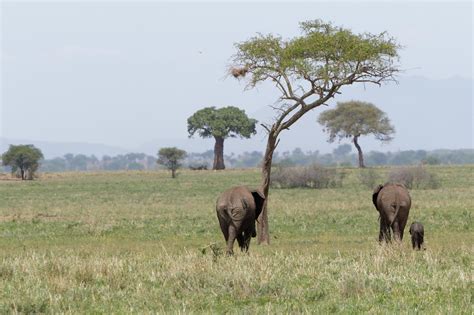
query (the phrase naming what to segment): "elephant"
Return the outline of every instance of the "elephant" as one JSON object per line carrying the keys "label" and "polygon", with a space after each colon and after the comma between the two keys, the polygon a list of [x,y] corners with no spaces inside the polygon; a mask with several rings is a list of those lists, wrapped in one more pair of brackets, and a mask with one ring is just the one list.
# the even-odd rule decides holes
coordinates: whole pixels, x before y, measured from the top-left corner
{"label": "elephant", "polygon": [[424,229],[423,225],[419,222],[413,222],[410,227],[409,232],[411,235],[411,237],[413,249],[415,249],[415,248],[419,250],[423,247],[424,248],[423,244],[424,242]]}
{"label": "elephant", "polygon": [[251,238],[256,236],[256,228],[255,223],[262,210],[265,199],[264,195],[259,189],[252,190],[244,186],[238,186],[229,189],[221,194],[216,201],[216,210],[219,223],[227,245],[226,255],[233,255],[233,245],[236,238],[240,248],[244,252],[248,252]]}
{"label": "elephant", "polygon": [[387,242],[391,241],[390,227],[392,229],[395,240],[402,241],[404,231],[408,218],[411,205],[411,198],[407,189],[403,184],[395,183],[386,183],[383,185],[378,185],[374,190],[372,197],[372,201],[380,215],[379,217],[380,223],[379,242],[385,241]]}

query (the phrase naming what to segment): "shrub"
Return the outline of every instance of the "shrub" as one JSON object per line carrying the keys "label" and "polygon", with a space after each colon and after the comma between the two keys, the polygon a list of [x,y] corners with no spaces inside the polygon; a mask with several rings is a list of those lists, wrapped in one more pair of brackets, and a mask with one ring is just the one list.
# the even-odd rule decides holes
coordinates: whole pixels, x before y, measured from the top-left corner
{"label": "shrub", "polygon": [[373,189],[380,181],[380,177],[378,173],[373,169],[369,169],[365,168],[367,169],[360,169],[359,175],[358,175],[360,183],[364,186],[368,188]]}
{"label": "shrub", "polygon": [[271,179],[271,186],[278,188],[295,188],[302,187],[318,189],[341,187],[343,178],[345,174],[343,172],[339,172],[335,169],[326,168],[316,165],[313,165],[305,167],[287,167],[281,166],[276,168]]}
{"label": "shrub", "polygon": [[189,165],[189,169],[192,170],[206,170],[208,169],[208,165],[206,164],[196,164],[192,165]]}
{"label": "shrub", "polygon": [[408,189],[435,189],[440,187],[440,183],[438,178],[434,174],[430,173],[421,165],[413,167],[407,167],[397,168],[392,170],[389,175],[389,182],[395,182],[404,184]]}
{"label": "shrub", "polygon": [[441,162],[439,158],[435,156],[431,155],[429,155],[421,162],[430,165],[437,165],[441,164]]}

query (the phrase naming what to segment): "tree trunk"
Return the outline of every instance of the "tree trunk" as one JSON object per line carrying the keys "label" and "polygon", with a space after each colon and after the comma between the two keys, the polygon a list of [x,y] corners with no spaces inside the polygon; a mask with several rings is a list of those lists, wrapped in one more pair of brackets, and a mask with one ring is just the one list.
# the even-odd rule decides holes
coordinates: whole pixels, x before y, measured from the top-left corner
{"label": "tree trunk", "polygon": [[359,167],[361,168],[365,168],[363,154],[362,150],[358,143],[358,140],[359,136],[355,136],[354,135],[353,142],[355,146],[358,151]]}
{"label": "tree trunk", "polygon": [[258,222],[257,228],[258,232],[258,236],[257,243],[266,245],[270,244],[270,240],[268,226],[268,201],[270,181],[273,153],[276,147],[277,143],[277,136],[272,128],[268,136],[267,145],[262,165],[262,189],[265,196],[265,200],[262,211],[259,217]]}
{"label": "tree trunk", "polygon": [[20,168],[21,178],[23,180],[25,180],[25,172],[23,168]]}
{"label": "tree trunk", "polygon": [[224,160],[224,138],[220,137],[215,137],[214,155],[214,159],[213,170],[221,170],[225,169]]}
{"label": "tree trunk", "polygon": [[172,173],[172,178],[176,178],[176,169],[174,168],[171,169]]}

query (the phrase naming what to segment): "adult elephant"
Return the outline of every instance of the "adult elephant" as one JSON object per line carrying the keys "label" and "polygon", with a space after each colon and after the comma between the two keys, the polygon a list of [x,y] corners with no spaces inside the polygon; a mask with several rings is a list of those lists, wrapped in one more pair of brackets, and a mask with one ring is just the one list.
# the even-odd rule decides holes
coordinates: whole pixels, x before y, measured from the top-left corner
{"label": "adult elephant", "polygon": [[404,185],[396,183],[385,183],[387,184],[377,186],[374,190],[372,197],[373,203],[380,215],[380,224],[379,241],[382,242],[384,240],[388,242],[391,241],[391,236],[390,229],[393,231],[394,239],[400,241],[403,239],[404,228],[405,228],[408,218],[409,212],[411,205],[411,199],[407,189],[406,189]]}
{"label": "adult elephant", "polygon": [[233,255],[233,245],[236,238],[241,249],[247,253],[251,238],[256,236],[255,222],[261,212],[265,198],[263,193],[259,190],[251,190],[244,186],[238,186],[229,189],[221,194],[217,200],[216,205],[216,210],[219,223],[227,244],[227,255]]}

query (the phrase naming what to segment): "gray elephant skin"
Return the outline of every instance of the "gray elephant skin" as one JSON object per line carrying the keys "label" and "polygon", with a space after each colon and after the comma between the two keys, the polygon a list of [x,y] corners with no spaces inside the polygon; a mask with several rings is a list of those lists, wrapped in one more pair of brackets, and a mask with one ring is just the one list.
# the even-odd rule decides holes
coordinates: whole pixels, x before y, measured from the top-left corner
{"label": "gray elephant skin", "polygon": [[413,222],[410,227],[409,232],[411,235],[412,245],[413,249],[417,249],[419,250],[423,247],[424,239],[424,229],[423,225],[419,222]]}
{"label": "gray elephant skin", "polygon": [[217,200],[216,205],[216,210],[219,223],[227,245],[227,255],[233,255],[233,245],[236,238],[242,251],[247,252],[248,250],[251,238],[256,236],[256,231],[255,222],[262,210],[265,198],[262,192],[256,189],[252,190],[244,186],[236,186],[222,193]]}
{"label": "gray elephant skin", "polygon": [[388,242],[391,241],[391,237],[390,228],[393,232],[394,240],[400,241],[402,240],[404,231],[408,218],[411,205],[411,198],[408,191],[404,185],[396,183],[385,183],[387,184],[377,186],[374,190],[372,197],[373,203],[380,215],[380,225],[379,240],[380,242],[384,241]]}

